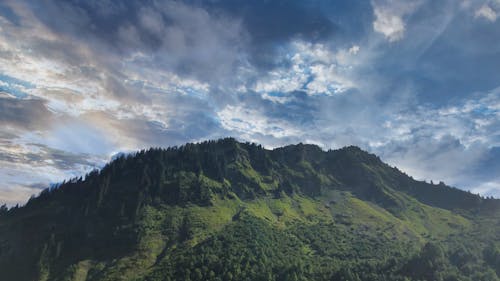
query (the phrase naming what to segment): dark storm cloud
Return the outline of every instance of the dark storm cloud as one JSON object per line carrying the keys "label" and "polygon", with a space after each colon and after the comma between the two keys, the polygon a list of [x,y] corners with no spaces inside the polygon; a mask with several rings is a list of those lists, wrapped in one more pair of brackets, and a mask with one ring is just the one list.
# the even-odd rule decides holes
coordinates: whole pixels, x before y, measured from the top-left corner
{"label": "dark storm cloud", "polygon": [[95,50],[109,54],[113,57],[120,56],[129,56],[139,52],[152,57],[149,67],[159,67],[172,70],[178,74],[191,75],[204,79],[214,79],[214,74],[229,73],[233,68],[234,62],[238,60],[238,53],[245,41],[245,36],[240,29],[238,19],[227,18],[222,16],[214,17],[202,8],[178,1],[68,1],[47,0],[30,2],[30,6],[33,10],[36,17],[56,33],[62,34],[85,45],[89,45]]}
{"label": "dark storm cloud", "polygon": [[[135,1],[70,1],[48,0],[30,1],[29,4],[35,13],[35,16],[55,31],[67,34],[73,37],[84,37],[81,39],[92,39],[96,38],[101,40],[118,50],[130,47],[121,45],[122,42],[118,32],[120,27],[132,23],[137,22],[137,12],[141,6],[139,2]],[[151,4],[151,1],[145,1],[146,6]]]}
{"label": "dark storm cloud", "polygon": [[43,157],[40,157],[40,153],[35,154],[30,152],[27,156],[30,160],[35,162],[44,160],[49,159],[53,160],[53,164],[56,168],[66,170],[75,169],[75,166],[81,165],[88,166],[94,166],[95,164],[90,158],[88,154],[78,154],[60,150],[51,148],[45,145],[37,144],[31,144],[38,147],[42,152]]}
{"label": "dark storm cloud", "polygon": [[322,8],[321,2],[315,1],[308,3],[294,0],[290,1],[279,0],[275,1],[258,0],[254,1],[234,0],[236,1],[217,1],[199,2],[210,10],[221,11],[233,17],[240,17],[251,36],[253,44],[265,44],[269,42],[285,41],[293,37],[298,36],[302,37],[307,40],[322,40],[326,37],[331,36],[335,30],[333,23],[328,19]]}
{"label": "dark storm cloud", "polygon": [[263,99],[261,95],[257,93],[251,93],[241,96],[239,103],[251,105],[251,108],[264,112],[268,116],[272,118],[281,119],[289,121],[306,126],[314,120],[317,112],[317,107],[320,102],[321,97],[310,98],[306,93],[299,91],[295,91],[287,94],[286,97],[291,99],[287,102],[282,104],[271,101],[267,99]]}
{"label": "dark storm cloud", "polygon": [[[352,37],[369,26],[369,21],[354,21],[338,11],[345,9],[363,13],[366,17],[370,11],[369,5],[334,3],[325,1],[243,1],[71,1],[46,0],[30,2],[38,18],[53,30],[86,41],[111,47],[114,52],[125,54],[135,51],[142,51],[146,53],[168,53],[158,55],[159,65],[172,67],[178,73],[199,74],[203,70],[205,77],[215,65],[233,64],[238,58],[234,51],[247,54],[250,62],[256,66],[265,68],[276,67],[279,62],[275,61],[275,54],[280,51],[281,44],[293,39],[298,39],[314,42],[323,42],[330,39],[337,34],[343,38]],[[215,55],[214,60],[210,60],[204,53]],[[217,49],[221,49],[225,56],[219,55]],[[353,25],[362,28],[356,30]],[[216,40],[215,45],[209,42]]]}
{"label": "dark storm cloud", "polygon": [[206,2],[200,1],[204,7],[215,13],[220,12],[231,17],[241,18],[243,24],[251,39],[247,47],[250,54],[252,62],[256,65],[264,68],[275,67],[277,62],[275,55],[279,51],[280,45],[291,39],[300,39],[314,42],[323,41],[333,36],[337,31],[337,27],[328,17],[324,9],[324,3],[317,1],[306,2],[293,0],[289,1],[278,0],[274,1],[259,0],[255,1],[235,0],[237,1],[210,1]]}
{"label": "dark storm cloud", "polygon": [[51,118],[52,114],[45,106],[45,101],[38,99],[19,99],[3,96],[0,92],[0,124],[3,126],[12,126],[29,130],[47,126]]}
{"label": "dark storm cloud", "polygon": [[[10,143],[4,143],[4,150],[0,151],[0,161],[5,161],[11,164],[28,164],[34,167],[39,166],[51,166],[63,170],[68,170],[75,169],[79,166],[94,166],[95,164],[87,154],[77,154],[69,152],[51,148],[45,145],[32,143],[26,145],[33,147],[36,152],[28,151],[20,152],[18,149],[16,153],[10,153],[5,150],[8,146],[15,147],[18,145],[10,141]],[[50,160],[50,162],[46,161]]]}

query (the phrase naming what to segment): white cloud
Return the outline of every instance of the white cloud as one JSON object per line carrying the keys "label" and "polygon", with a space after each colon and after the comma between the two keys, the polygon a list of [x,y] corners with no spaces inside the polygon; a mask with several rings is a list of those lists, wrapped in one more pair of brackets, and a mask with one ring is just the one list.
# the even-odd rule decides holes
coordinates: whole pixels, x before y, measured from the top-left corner
{"label": "white cloud", "polygon": [[372,24],[374,31],[383,34],[388,41],[393,42],[400,40],[404,37],[406,26],[403,18],[415,11],[417,7],[421,4],[420,1],[411,1],[389,0],[377,0],[372,2],[372,7],[373,5],[375,19]]}
{"label": "white cloud", "polygon": [[319,94],[323,93],[334,94],[338,94],[344,92],[349,89],[354,87],[353,83],[347,79],[338,74],[338,69],[334,64],[328,65],[321,64],[317,64],[310,67],[310,73],[314,79],[307,84],[306,88],[309,94]]}
{"label": "white cloud", "polygon": [[405,29],[405,25],[401,17],[402,16],[392,14],[390,11],[382,9],[375,7],[374,12],[376,18],[373,23],[373,27],[375,31],[383,34],[388,40],[392,42],[397,41],[403,38]]}
{"label": "white cloud", "polygon": [[310,95],[333,95],[341,93],[356,86],[349,76],[352,67],[356,64],[355,57],[360,50],[360,46],[354,45],[348,49],[342,49],[333,51],[323,44],[313,44],[300,41],[296,41],[290,44],[290,51],[284,59],[286,67],[281,67],[275,70],[270,71],[267,75],[257,81],[252,89],[262,94],[264,98],[269,97],[269,93],[289,93],[295,91],[303,91]]}
{"label": "white cloud", "polygon": [[355,55],[359,52],[360,48],[358,45],[354,45],[348,50],[349,54],[351,54]]}
{"label": "white cloud", "polygon": [[223,127],[228,130],[237,133],[241,138],[252,141],[255,141],[255,135],[260,135],[271,136],[275,138],[280,138],[293,136],[297,136],[301,134],[301,130],[284,120],[269,117],[254,109],[237,106],[229,105],[217,113],[219,119]]}
{"label": "white cloud", "polygon": [[495,10],[492,9],[489,5],[485,4],[480,7],[480,8],[476,10],[475,15],[476,18],[483,18],[491,22],[495,22],[497,18],[497,14]]}
{"label": "white cloud", "polygon": [[471,192],[481,194],[485,196],[493,196],[496,198],[500,198],[500,180],[496,182],[495,181],[491,181],[483,183],[478,186],[471,189]]}
{"label": "white cloud", "polygon": [[[301,90],[303,86],[307,81],[308,76],[298,65],[294,65],[293,70],[289,71],[284,69],[275,70],[268,73],[266,78],[261,80],[257,82],[254,88],[255,92],[268,93],[276,92],[285,93],[292,92],[297,90]],[[295,70],[297,72],[291,72]]]}

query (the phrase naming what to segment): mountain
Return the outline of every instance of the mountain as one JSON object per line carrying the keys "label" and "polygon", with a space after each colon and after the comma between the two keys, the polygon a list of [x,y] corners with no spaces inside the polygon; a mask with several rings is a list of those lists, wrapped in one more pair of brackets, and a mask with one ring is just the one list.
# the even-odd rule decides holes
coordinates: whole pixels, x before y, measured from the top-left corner
{"label": "mountain", "polygon": [[353,146],[325,151],[314,145],[299,144],[268,150],[256,144],[244,143],[228,138],[219,140],[162,149],[155,148],[129,155],[120,155],[102,169],[45,190],[22,207],[0,210],[0,281],[45,280],[55,281],[140,280],[364,280],[500,280],[500,200],[484,198],[440,183],[436,185],[416,180],[383,162],[376,156]]}

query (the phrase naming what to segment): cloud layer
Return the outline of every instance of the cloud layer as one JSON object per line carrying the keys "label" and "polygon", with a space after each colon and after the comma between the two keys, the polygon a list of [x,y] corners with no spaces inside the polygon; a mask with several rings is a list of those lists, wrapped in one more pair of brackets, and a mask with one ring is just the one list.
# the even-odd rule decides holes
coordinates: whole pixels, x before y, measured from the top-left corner
{"label": "cloud layer", "polygon": [[166,146],[233,135],[244,141],[258,142],[270,147],[299,142],[315,143],[326,149],[353,144],[380,155],[385,160],[418,178],[444,182],[485,195],[500,196],[500,168],[498,158],[500,148],[500,82],[496,74],[500,63],[500,4],[497,0],[483,1],[374,0],[370,2],[320,1],[154,1],[108,1],[8,0],[0,3],[0,153],[0,203],[21,203],[44,187],[101,166],[115,154],[153,146]]}

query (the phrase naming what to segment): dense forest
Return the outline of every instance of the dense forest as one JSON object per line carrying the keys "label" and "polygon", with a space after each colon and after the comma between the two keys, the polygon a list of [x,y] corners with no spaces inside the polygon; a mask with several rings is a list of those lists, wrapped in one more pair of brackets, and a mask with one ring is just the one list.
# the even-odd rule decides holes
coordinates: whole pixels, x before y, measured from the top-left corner
{"label": "dense forest", "polygon": [[118,157],[103,168],[44,190],[21,207],[0,208],[0,281],[51,280],[140,280],[149,281],[172,280],[395,280],[490,281],[500,280],[500,200],[483,197],[445,185],[417,181],[399,170],[384,163],[376,156],[353,146],[325,151],[314,145],[299,144],[268,150],[259,145],[239,142],[231,138],[163,149],[154,148]]}

